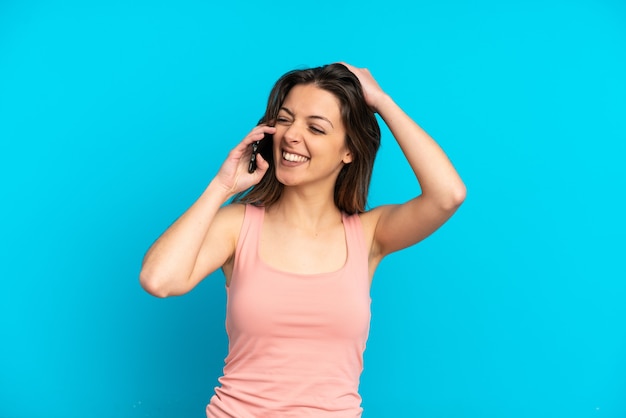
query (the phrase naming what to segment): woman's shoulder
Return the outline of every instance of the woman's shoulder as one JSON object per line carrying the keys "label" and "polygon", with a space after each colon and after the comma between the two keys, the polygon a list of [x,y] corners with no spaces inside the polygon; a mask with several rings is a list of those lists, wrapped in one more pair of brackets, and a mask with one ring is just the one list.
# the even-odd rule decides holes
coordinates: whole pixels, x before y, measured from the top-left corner
{"label": "woman's shoulder", "polygon": [[221,207],[218,212],[219,216],[230,217],[239,217],[245,215],[245,209],[247,205],[242,203],[230,203]]}
{"label": "woman's shoulder", "polygon": [[365,212],[359,214],[365,238],[368,248],[370,248],[370,257],[377,260],[377,262],[380,261],[380,249],[375,241],[376,233],[381,217],[393,207],[393,205],[383,205],[371,209]]}
{"label": "woman's shoulder", "polygon": [[234,233],[238,233],[244,218],[246,209],[246,205],[238,203],[232,203],[223,206],[219,209],[214,220],[214,224],[219,224],[222,228],[226,228]]}
{"label": "woman's shoulder", "polygon": [[379,207],[375,207],[359,214],[358,215],[360,219],[367,242],[371,244],[372,240],[374,236],[377,224],[380,217],[381,211]]}
{"label": "woman's shoulder", "polygon": [[378,222],[381,216],[388,208],[388,206],[379,206],[370,209],[364,212],[359,214],[359,216],[364,227],[365,228],[371,228],[375,229]]}
{"label": "woman's shoulder", "polygon": [[255,205],[236,202],[234,202],[221,207],[216,215],[215,222],[216,222],[236,236],[238,236],[244,221],[244,219],[249,218],[250,222],[254,222],[262,217],[264,212],[264,207]]}

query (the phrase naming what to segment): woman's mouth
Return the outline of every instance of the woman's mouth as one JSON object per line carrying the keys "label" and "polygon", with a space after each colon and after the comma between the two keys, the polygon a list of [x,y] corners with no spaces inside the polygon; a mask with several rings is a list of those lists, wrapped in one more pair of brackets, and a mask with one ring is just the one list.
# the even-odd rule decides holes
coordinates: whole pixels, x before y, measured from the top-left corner
{"label": "woman's mouth", "polygon": [[309,158],[304,156],[283,151],[282,154],[283,159],[290,162],[296,162],[300,163],[301,162],[305,162],[309,160]]}

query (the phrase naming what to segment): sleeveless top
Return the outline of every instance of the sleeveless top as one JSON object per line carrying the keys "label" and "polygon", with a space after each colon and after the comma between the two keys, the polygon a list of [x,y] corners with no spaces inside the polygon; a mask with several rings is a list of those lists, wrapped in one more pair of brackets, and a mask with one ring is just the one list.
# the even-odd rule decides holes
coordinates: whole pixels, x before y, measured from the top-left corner
{"label": "sleeveless top", "polygon": [[229,351],[225,361],[224,372],[206,409],[207,418],[318,417],[360,417],[362,413],[361,400],[358,390],[360,376],[363,369],[363,356],[370,327],[370,285],[368,269],[368,254],[359,215],[342,215],[347,247],[347,257],[343,267],[334,272],[315,274],[299,274],[284,272],[265,264],[259,257],[259,244],[265,208],[247,205],[236,250],[231,281],[227,289],[226,329],[229,339]]}

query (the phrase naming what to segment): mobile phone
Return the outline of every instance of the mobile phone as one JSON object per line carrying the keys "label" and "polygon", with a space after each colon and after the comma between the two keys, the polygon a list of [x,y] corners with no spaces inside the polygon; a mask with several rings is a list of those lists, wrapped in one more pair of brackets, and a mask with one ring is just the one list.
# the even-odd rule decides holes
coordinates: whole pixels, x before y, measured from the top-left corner
{"label": "mobile phone", "polygon": [[249,173],[253,173],[256,169],[257,167],[256,162],[256,158],[259,151],[259,148],[260,140],[256,141],[251,144],[252,148],[252,152],[249,163],[248,170]]}
{"label": "mobile phone", "polygon": [[271,145],[273,136],[270,134],[266,134],[262,140],[256,141],[251,144],[252,148],[252,152],[249,163],[248,170],[249,173],[253,173],[257,168],[256,161],[257,156],[260,152],[266,160],[272,157],[268,154],[271,152]]}

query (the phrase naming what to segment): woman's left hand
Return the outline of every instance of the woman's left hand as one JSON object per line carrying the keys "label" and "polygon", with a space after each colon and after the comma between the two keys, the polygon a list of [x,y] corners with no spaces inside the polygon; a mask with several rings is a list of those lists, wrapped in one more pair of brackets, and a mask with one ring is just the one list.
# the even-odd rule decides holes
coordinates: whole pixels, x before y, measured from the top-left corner
{"label": "woman's left hand", "polygon": [[367,68],[358,68],[344,62],[340,63],[347,67],[359,80],[362,86],[366,102],[375,112],[379,112],[379,106],[382,100],[387,96]]}

